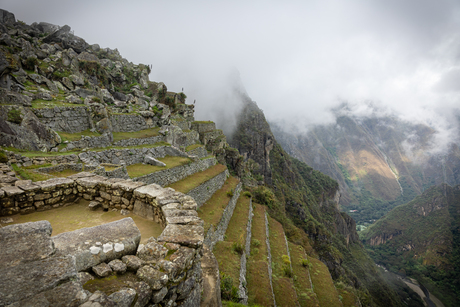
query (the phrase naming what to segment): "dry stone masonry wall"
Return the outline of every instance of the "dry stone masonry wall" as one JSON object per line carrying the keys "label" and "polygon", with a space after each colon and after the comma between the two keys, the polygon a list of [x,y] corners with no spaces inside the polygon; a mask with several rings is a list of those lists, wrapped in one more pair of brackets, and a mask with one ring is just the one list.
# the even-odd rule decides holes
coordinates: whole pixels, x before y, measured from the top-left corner
{"label": "dry stone masonry wall", "polygon": [[195,188],[188,192],[186,194],[194,198],[197,204],[199,209],[208,199],[210,199],[213,194],[222,187],[226,180],[230,175],[226,168],[224,171]]}
{"label": "dry stone masonry wall", "polygon": [[151,173],[144,176],[139,177],[132,179],[135,181],[140,181],[148,183],[156,183],[162,186],[166,186],[169,184],[176,182],[196,173],[207,169],[212,166],[217,164],[217,161],[215,157],[211,157],[206,159],[194,162],[184,165]]}
{"label": "dry stone masonry wall", "polygon": [[[0,293],[0,307],[14,303],[18,306],[26,306],[38,301],[46,305],[54,305],[58,302],[67,306],[90,306],[94,303],[103,301],[113,304],[123,300],[129,301],[128,305],[144,306],[149,303],[171,306],[196,306],[200,305],[201,283],[201,260],[204,235],[203,222],[197,215],[197,206],[192,197],[158,185],[113,178],[109,179],[90,173],[80,173],[66,178],[58,178],[36,183],[22,182],[16,186],[0,190],[0,201],[2,205],[2,213],[10,214],[16,208],[26,208],[29,201],[35,206],[37,202],[44,201],[46,207],[51,201],[56,204],[71,201],[78,197],[99,202],[105,207],[125,208],[166,226],[159,238],[150,238],[145,245],[139,245],[140,233],[132,220],[128,218],[112,223],[61,234],[51,238],[51,225],[46,221],[7,226],[0,229],[0,288],[8,290]],[[82,285],[87,280],[89,274],[83,271],[91,270],[96,274],[123,273],[127,269],[134,271],[139,281],[131,283],[128,289],[122,289],[109,296],[97,291],[92,294],[82,289]]]}
{"label": "dry stone masonry wall", "polygon": [[77,106],[73,107],[62,107],[31,109],[34,113],[39,119],[39,120],[50,128],[56,131],[61,131],[65,132],[74,133],[80,132],[91,128],[90,116],[90,112],[86,106]]}

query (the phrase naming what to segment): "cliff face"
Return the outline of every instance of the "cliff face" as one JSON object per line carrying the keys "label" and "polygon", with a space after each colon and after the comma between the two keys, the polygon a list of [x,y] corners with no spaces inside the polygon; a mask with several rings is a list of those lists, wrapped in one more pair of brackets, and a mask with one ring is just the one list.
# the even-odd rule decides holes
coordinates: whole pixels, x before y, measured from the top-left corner
{"label": "cliff face", "polygon": [[341,195],[338,183],[327,176],[294,158],[286,153],[272,134],[270,126],[266,121],[262,111],[245,95],[242,99],[244,107],[241,112],[236,130],[230,142],[234,147],[238,148],[247,161],[253,160],[260,166],[253,169],[253,173],[256,178],[258,174],[263,174],[265,187],[260,186],[253,190],[254,201],[267,205],[270,214],[283,224],[287,236],[290,241],[310,246],[310,252],[316,255],[326,264],[334,279],[342,280],[356,289],[360,296],[363,305],[381,305],[402,306],[403,304],[395,292],[382,278],[363,248],[359,241],[354,220],[347,214],[339,211],[339,202]]}
{"label": "cliff face", "polygon": [[358,210],[350,213],[359,224],[368,223],[380,217],[397,205],[408,202],[427,188],[444,182],[453,185],[460,184],[460,152],[454,140],[445,153],[432,153],[436,131],[425,125],[408,123],[393,117],[354,117],[348,116],[337,116],[335,124],[316,126],[306,133],[300,134],[288,134],[280,125],[275,125],[274,134],[288,153],[338,181],[342,195],[340,204],[344,210]]}
{"label": "cliff face", "polygon": [[460,285],[458,281],[458,267],[459,263],[458,250],[460,243],[459,231],[460,225],[460,186],[451,187],[446,184],[442,184],[428,189],[409,203],[396,207],[385,216],[363,232],[363,240],[372,250],[373,258],[379,263],[396,271],[400,271],[418,279],[432,291],[436,291],[441,297],[445,297],[448,305],[459,303],[454,297],[460,293]]}

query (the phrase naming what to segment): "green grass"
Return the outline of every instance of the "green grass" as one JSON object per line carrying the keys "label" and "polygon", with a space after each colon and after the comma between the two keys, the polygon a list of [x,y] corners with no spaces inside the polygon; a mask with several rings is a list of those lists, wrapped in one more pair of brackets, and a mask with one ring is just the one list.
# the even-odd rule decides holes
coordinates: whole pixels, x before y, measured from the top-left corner
{"label": "green grass", "polygon": [[82,135],[84,136],[95,137],[100,136],[101,134],[97,132],[93,132],[88,129],[89,130],[82,131],[77,133],[57,132],[61,138],[62,143],[63,142],[68,141],[76,141],[80,140]]}
{"label": "green grass", "polygon": [[68,176],[76,174],[80,172],[81,171],[76,171],[69,169],[65,169],[65,170],[58,172],[50,172],[49,174],[54,176],[57,177],[68,177]]}
{"label": "green grass", "polygon": [[192,122],[192,124],[206,124],[215,123],[212,121],[196,121]]}
{"label": "green grass", "polygon": [[227,168],[221,164],[217,164],[209,168],[204,171],[196,173],[186,178],[176,182],[168,186],[180,192],[185,194],[212,178],[221,173]]}
{"label": "green grass", "polygon": [[160,127],[154,127],[156,128],[152,128],[138,131],[134,132],[114,132],[113,135],[113,140],[114,142],[126,139],[133,138],[147,138],[152,137],[160,135],[159,134]]}
{"label": "green grass", "polygon": [[191,151],[199,147],[204,147],[204,145],[200,144],[192,144],[194,145],[187,146],[185,150],[187,152]]}
{"label": "green grass", "polygon": [[225,235],[225,241],[217,243],[213,252],[219,264],[219,270],[233,278],[233,286],[238,287],[239,285],[240,262],[241,254],[236,251],[235,244],[237,244],[244,249],[246,236],[247,233],[246,228],[248,219],[249,207],[249,199],[245,198],[239,198]]}
{"label": "green grass", "polygon": [[32,170],[24,169],[20,167],[19,168],[16,164],[12,164],[12,168],[21,179],[26,180],[32,180],[33,182],[46,180],[52,178],[52,176],[45,174],[39,173]]}
{"label": "green grass", "polygon": [[295,306],[297,301],[296,292],[293,284],[293,280],[285,275],[284,269],[289,266],[283,259],[283,255],[287,255],[287,250],[283,227],[279,222],[268,216],[269,223],[270,243],[272,257],[273,281],[273,288],[275,295],[276,302],[278,306]]}
{"label": "green grass", "polygon": [[291,261],[294,275],[294,284],[297,294],[299,303],[301,307],[319,307],[319,303],[315,293],[314,292],[311,285],[309,275],[309,268],[304,266],[299,262],[307,257],[303,247],[289,242],[289,248],[291,257]]}
{"label": "green grass", "polygon": [[268,271],[265,227],[265,208],[261,205],[253,203],[254,209],[254,213],[252,225],[251,250],[251,254],[247,263],[247,278],[248,300],[249,305],[256,304],[263,306],[273,306],[273,298],[269,281]]}
{"label": "green grass", "polygon": [[203,204],[198,210],[198,214],[201,219],[203,219],[205,231],[207,231],[211,225],[217,226],[222,216],[224,210],[228,203],[231,198],[227,196],[227,192],[235,189],[238,183],[238,179],[234,177],[229,177],[221,188],[212,195],[210,199]]}
{"label": "green grass", "polygon": [[39,108],[44,108],[63,107],[70,107],[83,106],[84,104],[75,104],[69,103],[59,100],[54,100],[48,101],[40,99],[36,99],[32,101],[32,108],[41,109]]}
{"label": "green grass", "polygon": [[339,298],[330,274],[325,264],[319,260],[312,257],[308,257],[312,264],[312,269],[310,270],[310,274],[316,295],[321,306],[342,307],[342,304]]}
{"label": "green grass", "polygon": [[26,169],[37,169],[47,167],[49,167],[54,166],[50,163],[46,163],[48,164],[37,165],[33,165],[35,164],[28,166],[24,166],[21,168]]}
{"label": "green grass", "polygon": [[128,174],[130,178],[135,178],[139,177],[155,172],[168,169],[182,165],[190,163],[192,161],[188,158],[184,157],[166,156],[166,157],[156,159],[166,164],[163,168],[162,166],[158,166],[148,165],[140,163],[127,166]]}

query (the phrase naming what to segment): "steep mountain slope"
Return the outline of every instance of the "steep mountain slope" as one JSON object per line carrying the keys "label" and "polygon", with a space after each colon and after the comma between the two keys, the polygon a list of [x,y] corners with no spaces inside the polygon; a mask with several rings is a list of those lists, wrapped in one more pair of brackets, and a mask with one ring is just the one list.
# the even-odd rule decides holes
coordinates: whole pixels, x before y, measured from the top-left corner
{"label": "steep mountain slope", "polygon": [[459,233],[460,223],[460,186],[451,187],[446,184],[442,184],[428,189],[422,194],[409,203],[398,206],[363,232],[362,236],[364,241],[372,251],[372,255],[376,262],[384,265],[394,271],[416,278],[449,306],[458,306],[460,294],[460,260],[459,255],[460,237]]}
{"label": "steep mountain slope", "polygon": [[[260,175],[264,180],[265,186],[260,186],[252,190],[255,201],[268,206],[268,212],[282,224],[289,241],[302,245],[311,256],[317,257],[326,264],[336,283],[343,283],[353,289],[363,306],[404,306],[401,296],[408,296],[411,291],[400,285],[398,289],[403,289],[400,297],[396,292],[382,277],[371,259],[367,255],[358,238],[353,219],[345,213],[339,211],[338,206],[340,195],[338,183],[327,176],[313,169],[304,163],[289,156],[281,147],[273,135],[262,111],[244,94],[240,94],[244,105],[236,131],[230,141],[231,145],[239,149],[247,161],[253,160],[258,167],[254,167],[252,171],[256,177]],[[416,299],[408,299],[416,306],[421,302]]]}
{"label": "steep mountain slope", "polygon": [[316,169],[322,171],[338,181],[342,195],[340,205],[348,211],[353,210],[350,214],[359,224],[368,224],[379,218],[395,206],[410,201],[430,186],[445,182],[451,185],[460,184],[460,151],[454,139],[445,152],[433,152],[433,144],[437,131],[425,125],[406,122],[392,116],[381,116],[359,117],[337,113],[335,124],[316,126],[306,133],[300,134],[290,134],[278,125],[274,125],[274,133],[282,146],[287,152]]}

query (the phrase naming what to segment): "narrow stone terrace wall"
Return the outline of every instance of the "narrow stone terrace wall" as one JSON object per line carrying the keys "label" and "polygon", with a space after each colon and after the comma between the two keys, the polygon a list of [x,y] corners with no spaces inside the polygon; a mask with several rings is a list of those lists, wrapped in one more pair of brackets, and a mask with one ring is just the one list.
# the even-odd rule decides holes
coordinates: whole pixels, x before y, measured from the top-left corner
{"label": "narrow stone terrace wall", "polygon": [[155,136],[147,138],[131,138],[123,140],[118,141],[113,143],[113,146],[122,147],[134,146],[145,145],[154,144],[162,141],[166,141],[166,140],[165,136],[161,135],[157,136]]}
{"label": "narrow stone terrace wall", "polygon": [[114,132],[133,132],[142,130],[154,127],[156,127],[158,119],[155,121],[151,120],[150,122],[140,115],[128,114],[113,114],[110,118]]}
{"label": "narrow stone terrace wall", "polygon": [[233,197],[230,200],[224,211],[221,219],[219,223],[214,230],[213,225],[208,231],[204,240],[204,244],[212,251],[214,246],[218,241],[223,241],[224,237],[226,231],[231,218],[242,188],[242,183],[240,182],[235,189]]}
{"label": "narrow stone terrace wall", "polygon": [[224,171],[195,188],[186,194],[194,198],[197,204],[199,209],[208,199],[210,199],[213,194],[222,187],[226,180],[229,176],[229,172],[226,168]]}
{"label": "narrow stone terrace wall", "polygon": [[144,176],[139,177],[132,179],[135,181],[140,181],[148,183],[156,183],[162,186],[166,186],[169,184],[176,182],[196,173],[207,169],[212,166],[217,164],[217,161],[215,157],[212,157],[207,159],[201,160],[184,165],[148,174]]}
{"label": "narrow stone terrace wall", "polygon": [[53,165],[65,163],[79,163],[79,158],[76,154],[66,155],[53,156],[41,157],[25,157],[20,154],[8,151],[5,151],[8,157],[9,163],[15,163],[19,166],[41,165],[48,164],[53,164]]}
{"label": "narrow stone terrace wall", "polygon": [[209,154],[205,147],[203,146],[201,146],[189,151],[186,152],[190,155],[196,156],[200,158],[203,158],[209,155]]}

